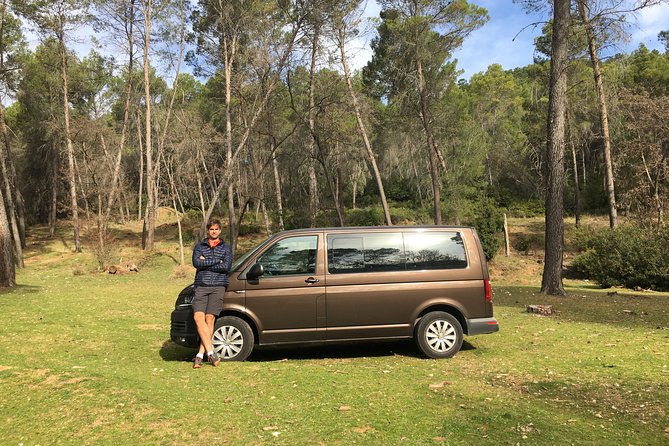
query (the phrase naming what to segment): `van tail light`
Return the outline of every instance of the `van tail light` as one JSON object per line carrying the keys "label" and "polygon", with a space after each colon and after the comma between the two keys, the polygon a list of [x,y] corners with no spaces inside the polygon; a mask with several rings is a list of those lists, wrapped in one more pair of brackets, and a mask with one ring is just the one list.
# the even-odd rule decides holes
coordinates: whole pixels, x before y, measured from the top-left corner
{"label": "van tail light", "polygon": [[484,279],[485,297],[485,301],[487,302],[491,302],[492,300],[492,288],[489,279]]}

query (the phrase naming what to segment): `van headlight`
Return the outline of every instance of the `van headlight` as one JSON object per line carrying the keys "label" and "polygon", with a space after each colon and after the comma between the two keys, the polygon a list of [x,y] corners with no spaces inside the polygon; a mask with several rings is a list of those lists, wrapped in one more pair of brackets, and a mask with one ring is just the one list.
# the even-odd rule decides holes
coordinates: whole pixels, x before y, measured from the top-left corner
{"label": "van headlight", "polygon": [[183,289],[179,294],[176,300],[175,305],[175,309],[182,309],[190,307],[192,303],[194,296],[194,285],[190,285]]}

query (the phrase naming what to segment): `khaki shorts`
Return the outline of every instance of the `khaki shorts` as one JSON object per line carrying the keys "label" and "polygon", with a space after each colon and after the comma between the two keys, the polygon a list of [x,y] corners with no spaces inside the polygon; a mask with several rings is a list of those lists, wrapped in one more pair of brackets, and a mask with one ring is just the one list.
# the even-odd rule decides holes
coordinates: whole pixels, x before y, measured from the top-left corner
{"label": "khaki shorts", "polygon": [[201,312],[208,314],[219,315],[222,309],[224,296],[227,287],[204,287],[200,286],[195,288],[194,297],[192,303],[193,312]]}

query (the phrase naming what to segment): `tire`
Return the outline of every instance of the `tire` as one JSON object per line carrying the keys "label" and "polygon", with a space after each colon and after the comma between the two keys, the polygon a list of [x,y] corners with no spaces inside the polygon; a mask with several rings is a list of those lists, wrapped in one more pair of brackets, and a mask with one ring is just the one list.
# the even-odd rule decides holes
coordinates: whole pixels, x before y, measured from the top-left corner
{"label": "tire", "polygon": [[460,323],[455,317],[448,313],[440,311],[434,311],[422,317],[416,329],[415,340],[422,353],[431,358],[448,358],[454,356],[461,348],[463,341],[463,331]]}
{"label": "tire", "polygon": [[246,321],[234,316],[225,316],[218,319],[215,324],[212,339],[212,344],[215,352],[218,354],[222,361],[242,361],[246,360],[253,350],[254,344],[254,335],[252,329]]}

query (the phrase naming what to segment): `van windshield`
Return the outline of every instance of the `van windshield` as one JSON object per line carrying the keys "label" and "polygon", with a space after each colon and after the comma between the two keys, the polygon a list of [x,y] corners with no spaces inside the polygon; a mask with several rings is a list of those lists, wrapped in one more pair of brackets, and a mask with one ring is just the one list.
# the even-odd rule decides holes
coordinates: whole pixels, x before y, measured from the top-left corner
{"label": "van windshield", "polygon": [[252,249],[248,251],[243,255],[235,261],[233,263],[230,270],[231,272],[236,271],[239,267],[245,263],[247,259],[253,255],[265,245],[276,237],[276,235],[270,237]]}

